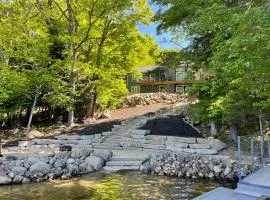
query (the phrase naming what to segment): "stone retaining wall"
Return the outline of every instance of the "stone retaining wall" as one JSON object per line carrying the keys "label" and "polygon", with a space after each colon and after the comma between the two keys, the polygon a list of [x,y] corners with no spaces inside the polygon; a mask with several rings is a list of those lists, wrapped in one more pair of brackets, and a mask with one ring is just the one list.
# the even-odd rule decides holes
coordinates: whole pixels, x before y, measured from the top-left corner
{"label": "stone retaining wall", "polygon": [[181,95],[168,93],[140,93],[142,94],[137,94],[129,95],[124,99],[122,107],[128,107],[141,106],[159,103],[165,103],[170,104],[178,102],[185,102],[185,97]]}
{"label": "stone retaining wall", "polygon": [[167,136],[147,135],[148,131],[146,130],[135,130],[130,133],[131,137],[123,139],[121,143],[124,149],[132,149],[136,148],[147,149],[152,149],[159,150],[176,152],[180,153],[181,152],[185,153],[196,154],[213,155],[218,154],[219,151],[226,148],[226,144],[212,137],[206,138],[181,137]]}
{"label": "stone retaining wall", "polygon": [[26,158],[9,156],[0,160],[0,185],[13,184],[36,182],[44,181],[50,179],[61,179],[63,180],[68,179],[74,176],[78,176],[100,170],[104,166],[106,162],[110,160],[112,156],[112,152],[105,150],[96,150],[94,151],[90,149],[79,149],[69,152],[62,152],[54,154],[47,156],[31,156]]}
{"label": "stone retaining wall", "polygon": [[[183,154],[171,152],[160,152],[156,154],[153,154],[150,160],[145,163],[143,169],[146,171],[151,172],[158,175],[164,175],[189,178],[201,178],[221,180],[236,180],[238,177],[237,168],[237,164],[232,160],[228,158],[223,158],[216,156],[211,156],[193,155]],[[249,174],[250,172],[246,166],[243,170],[243,174]]]}

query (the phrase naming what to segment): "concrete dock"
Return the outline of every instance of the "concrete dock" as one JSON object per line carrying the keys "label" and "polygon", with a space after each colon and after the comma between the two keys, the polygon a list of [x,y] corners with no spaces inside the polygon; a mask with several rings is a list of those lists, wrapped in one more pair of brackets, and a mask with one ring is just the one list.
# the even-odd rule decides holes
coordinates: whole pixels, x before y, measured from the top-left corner
{"label": "concrete dock", "polygon": [[[249,200],[257,200],[262,197],[269,197],[270,200],[270,167],[265,167],[260,169],[254,173],[244,178],[241,182],[237,184],[237,188],[234,190],[226,188],[221,187],[207,193],[199,197],[195,198],[195,200]],[[267,199],[269,198],[264,198]]]}

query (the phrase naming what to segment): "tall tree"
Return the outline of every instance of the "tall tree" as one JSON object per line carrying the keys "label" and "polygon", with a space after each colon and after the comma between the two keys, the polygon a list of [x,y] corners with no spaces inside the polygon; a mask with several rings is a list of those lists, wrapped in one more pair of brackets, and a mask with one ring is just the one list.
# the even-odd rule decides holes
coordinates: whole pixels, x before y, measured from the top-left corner
{"label": "tall tree", "polygon": [[269,83],[270,79],[269,74],[270,61],[268,53],[270,48],[269,43],[270,30],[269,27],[270,11],[269,2],[264,0],[256,1],[247,0],[243,1],[211,0],[212,1],[164,0],[153,1],[169,9],[161,10],[156,16],[161,22],[159,27],[160,31],[172,31],[175,35],[184,34],[192,40],[192,44],[184,50],[190,54],[190,59],[209,73],[209,77],[193,88],[193,93],[200,93],[199,98],[200,102],[196,106],[202,120],[213,120],[219,123],[241,126],[251,116],[259,117],[260,113],[266,113],[269,108]]}

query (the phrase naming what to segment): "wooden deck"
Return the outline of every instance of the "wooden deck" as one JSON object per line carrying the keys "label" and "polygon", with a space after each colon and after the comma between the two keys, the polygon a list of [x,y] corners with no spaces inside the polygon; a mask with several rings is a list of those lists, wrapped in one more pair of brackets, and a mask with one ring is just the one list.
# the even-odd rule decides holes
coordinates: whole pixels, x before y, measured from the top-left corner
{"label": "wooden deck", "polygon": [[134,84],[142,86],[153,85],[190,85],[196,83],[198,83],[198,80],[184,80],[182,81],[156,81],[158,82],[150,81],[139,81],[134,83]]}

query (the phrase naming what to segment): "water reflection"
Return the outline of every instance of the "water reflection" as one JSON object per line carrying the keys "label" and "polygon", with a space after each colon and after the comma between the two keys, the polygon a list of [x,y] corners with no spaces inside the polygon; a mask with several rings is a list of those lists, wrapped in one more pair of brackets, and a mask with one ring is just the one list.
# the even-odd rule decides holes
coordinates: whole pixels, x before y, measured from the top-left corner
{"label": "water reflection", "polygon": [[0,200],[77,200],[133,200],[156,199],[176,200],[179,199],[184,200],[191,199],[215,188],[220,186],[220,184],[215,182],[201,181],[189,180],[166,177],[160,177],[153,175],[145,174],[138,172],[132,172],[113,173],[109,173],[101,172],[66,181],[56,181],[22,185],[17,185],[0,187]]}

